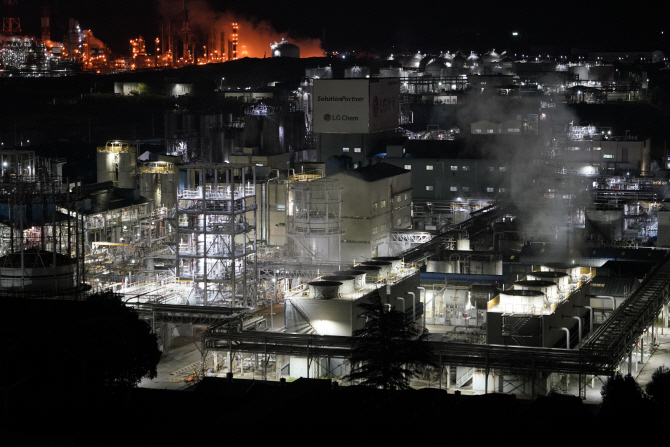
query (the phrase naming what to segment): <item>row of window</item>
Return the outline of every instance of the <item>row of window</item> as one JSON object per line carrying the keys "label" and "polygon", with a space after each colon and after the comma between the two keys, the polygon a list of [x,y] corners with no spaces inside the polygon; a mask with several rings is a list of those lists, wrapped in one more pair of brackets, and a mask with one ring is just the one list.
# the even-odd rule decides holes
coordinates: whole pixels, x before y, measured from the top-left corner
{"label": "row of window", "polygon": [[[343,152],[347,153],[350,152],[350,148],[348,147],[343,147]],[[361,148],[354,148],[354,152],[357,153],[361,153]]]}
{"label": "row of window", "polygon": [[[402,218],[398,218],[395,224],[399,227],[401,226],[403,221]],[[372,230],[372,234],[374,235],[378,234],[378,227],[374,226]],[[380,231],[382,232],[386,231],[387,227],[387,225],[382,223]],[[407,223],[409,222],[409,216],[405,216],[404,218],[404,222]]]}
{"label": "row of window", "polygon": [[[399,194],[395,196],[395,200],[397,204],[398,203],[402,202],[403,198],[403,194]],[[380,204],[380,208],[385,208],[387,203],[387,201],[382,199],[379,203]],[[374,202],[373,205],[373,210],[377,210],[378,209],[378,202]],[[404,196],[404,200],[409,200],[409,194],[405,192]]]}
{"label": "row of window", "polygon": [[[460,170],[458,166],[450,166],[450,170],[452,171],[456,171]],[[430,171],[434,169],[434,165],[426,165],[426,170]],[[404,169],[408,170],[412,170],[412,165],[408,164],[407,164],[405,166],[404,164]],[[470,166],[462,166],[461,169],[463,171],[468,171],[470,170]],[[497,169],[501,172],[506,172],[506,166],[502,166]],[[490,172],[492,172],[496,170],[494,166],[490,166],[486,168]]]}
{"label": "row of window", "polygon": [[[470,192],[470,187],[465,186],[461,188],[462,193],[463,192]],[[458,192],[458,187],[456,186],[451,186],[450,189],[451,192]],[[427,185],[426,188],[427,191],[432,191],[434,190],[434,186],[430,185]],[[486,188],[487,192],[495,192],[495,188],[493,187],[488,187]],[[503,193],[505,192],[505,187],[500,187],[502,188],[498,188],[498,192]]]}

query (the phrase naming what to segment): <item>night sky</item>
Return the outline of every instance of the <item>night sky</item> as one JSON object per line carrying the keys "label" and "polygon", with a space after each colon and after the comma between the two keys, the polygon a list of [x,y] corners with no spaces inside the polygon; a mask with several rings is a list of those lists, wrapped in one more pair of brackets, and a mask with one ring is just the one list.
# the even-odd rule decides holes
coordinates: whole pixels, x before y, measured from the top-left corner
{"label": "night sky", "polygon": [[[665,49],[668,42],[663,27],[664,15],[648,1],[627,2],[624,7],[612,8],[618,2],[564,1],[560,2],[516,1],[509,2],[443,1],[417,0],[404,3],[402,7],[392,6],[390,1],[335,0],[310,2],[294,0],[271,1],[265,0],[245,0],[237,2],[208,0],[189,0],[191,15],[200,12],[210,16],[226,10],[248,20],[265,21],[278,31],[309,38],[322,38],[325,29],[326,46],[331,50],[389,49],[393,47],[411,51],[422,50],[498,50],[527,51],[531,47],[555,47],[558,53],[573,47],[584,48],[646,50]],[[35,1],[19,0],[21,24],[25,33],[38,35],[40,4],[48,3],[51,8],[53,40],[60,41],[67,28],[67,18],[73,17],[116,52],[126,53],[128,40],[142,34],[148,40],[160,35],[160,23],[165,16],[172,16],[177,24],[181,21],[181,16],[167,12],[181,9],[182,0],[53,0]],[[512,38],[512,31],[520,32],[518,38]]]}

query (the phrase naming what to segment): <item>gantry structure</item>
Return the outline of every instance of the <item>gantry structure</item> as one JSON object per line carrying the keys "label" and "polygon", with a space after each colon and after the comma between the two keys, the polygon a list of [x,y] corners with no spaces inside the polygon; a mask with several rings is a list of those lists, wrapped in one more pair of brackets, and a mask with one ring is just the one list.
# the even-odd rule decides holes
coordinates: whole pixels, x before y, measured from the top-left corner
{"label": "gantry structure", "polygon": [[176,276],[181,280],[192,281],[192,289],[187,299],[188,304],[214,305],[236,307],[255,307],[257,300],[257,281],[256,196],[256,184],[255,165],[233,164],[194,163],[180,166],[179,175],[183,183],[178,189],[176,215]]}

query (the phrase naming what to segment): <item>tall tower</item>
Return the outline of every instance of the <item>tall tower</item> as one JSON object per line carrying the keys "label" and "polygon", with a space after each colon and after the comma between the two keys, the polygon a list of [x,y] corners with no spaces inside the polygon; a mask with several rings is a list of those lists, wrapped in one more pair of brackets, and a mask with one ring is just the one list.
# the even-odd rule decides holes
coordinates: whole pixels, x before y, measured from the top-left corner
{"label": "tall tower", "polygon": [[42,9],[41,20],[41,26],[42,42],[46,42],[51,40],[50,37],[50,11],[48,6],[44,6]]}
{"label": "tall tower", "polygon": [[238,47],[238,28],[239,28],[237,23],[232,23],[232,46],[230,54],[230,60],[237,60],[238,58],[237,45]]}
{"label": "tall tower", "polygon": [[189,26],[188,15],[187,2],[188,1],[184,0],[184,20],[182,29],[183,37],[183,59],[186,64],[190,60],[189,53]]}
{"label": "tall tower", "polygon": [[12,35],[17,34],[21,32],[20,21],[18,15],[17,0],[4,0],[3,32],[3,34],[8,35]]}

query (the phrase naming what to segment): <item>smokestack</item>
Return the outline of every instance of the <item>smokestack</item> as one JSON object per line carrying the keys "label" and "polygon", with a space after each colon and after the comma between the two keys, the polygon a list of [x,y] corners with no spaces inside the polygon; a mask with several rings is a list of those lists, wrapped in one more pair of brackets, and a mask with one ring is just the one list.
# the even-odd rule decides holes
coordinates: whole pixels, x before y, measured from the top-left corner
{"label": "smokestack", "polygon": [[18,0],[4,0],[3,30],[2,33],[5,35],[13,35],[21,33],[20,20],[18,17]]}
{"label": "smokestack", "polygon": [[237,45],[238,47],[238,24],[236,23],[232,23],[232,47],[230,57],[230,59],[235,60],[239,59],[238,58]]}
{"label": "smokestack", "polygon": [[187,2],[188,1],[184,0],[184,19],[182,31],[183,33],[183,55],[184,63],[187,63],[189,59],[189,26],[188,15]]}
{"label": "smokestack", "polygon": [[50,12],[49,7],[45,6],[42,9],[41,22],[42,38],[42,42],[46,42],[51,40],[50,37]]}
{"label": "smokestack", "polygon": [[220,56],[221,62],[225,61],[226,50],[225,37],[225,33],[222,31],[220,34]]}

